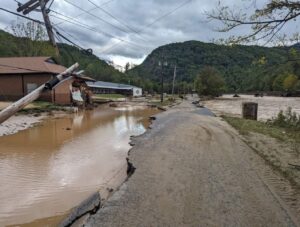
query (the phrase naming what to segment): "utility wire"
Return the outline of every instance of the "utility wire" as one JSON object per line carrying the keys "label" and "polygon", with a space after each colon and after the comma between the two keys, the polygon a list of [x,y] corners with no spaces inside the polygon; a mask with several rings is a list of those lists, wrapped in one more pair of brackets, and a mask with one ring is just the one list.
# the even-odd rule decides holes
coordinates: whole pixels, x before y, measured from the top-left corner
{"label": "utility wire", "polygon": [[[159,17],[150,23],[144,26],[145,27],[137,32],[140,33],[149,27],[153,25],[162,19],[172,14],[192,1],[194,0],[188,0],[184,2],[177,7],[163,15]],[[120,45],[124,41],[118,41],[120,42],[116,43],[110,47],[104,50],[103,53],[108,51],[109,50],[110,50]]]}
{"label": "utility wire", "polygon": [[75,40],[83,46],[84,46],[84,45],[81,40],[80,40],[74,36],[63,29],[59,26],[55,26],[55,28],[60,30],[60,31],[64,30],[64,33],[68,34],[67,35]]}
{"label": "utility wire", "polygon": [[[19,16],[26,19],[42,25],[45,26],[45,23],[41,21],[25,16],[14,12],[8,10],[0,7],[0,11],[1,10],[14,15]],[[70,42],[77,47],[78,47],[80,46],[76,44],[68,39],[69,43]],[[21,68],[19,68],[22,69],[29,70],[31,69]],[[1,65],[4,66],[10,67],[11,66],[5,65]],[[80,49],[84,49],[85,51],[85,49],[80,47]],[[15,67],[16,69],[19,67]],[[31,71],[35,71],[33,70],[31,70]],[[55,28],[54,30],[56,30]]]}
{"label": "utility wire", "polygon": [[84,12],[97,19],[100,21],[101,21],[119,30],[123,32],[128,33],[127,31],[122,28],[119,27],[113,24],[98,16],[89,12],[89,11],[84,9],[73,3],[67,0],[63,0],[66,2],[76,8],[79,9],[79,10]]}
{"label": "utility wire", "polygon": [[144,26],[144,29],[142,29],[138,32],[141,32],[145,30],[147,28],[151,26],[162,19],[172,14],[184,6],[188,4],[192,1],[194,0],[188,0],[184,2],[180,5],[174,9],[163,15],[159,17],[152,22]]}
{"label": "utility wire", "polygon": [[[76,61],[74,58],[74,57],[69,50],[66,49],[68,48],[64,48],[63,45],[60,47],[58,45],[59,50],[61,51],[65,51],[67,54],[68,55],[70,56],[73,62],[77,62]],[[59,40],[62,45],[63,43],[63,42],[59,35],[56,33],[54,34],[57,39],[58,40]]]}
{"label": "utility wire", "polygon": [[49,6],[48,8],[49,10],[54,2],[54,0],[52,0],[52,1]]}
{"label": "utility wire", "polygon": [[89,2],[97,8],[101,10],[103,12],[108,15],[112,18],[114,19],[121,24],[133,32],[139,35],[140,35],[135,29],[131,28],[131,27],[120,20],[115,16],[109,12],[104,9],[103,8],[92,1],[90,0],[88,0]]}
{"label": "utility wire", "polygon": [[3,8],[1,6],[0,9],[1,10],[11,14],[24,18],[28,20],[30,20],[39,24],[44,25],[45,25],[45,23],[41,21],[34,19],[30,17],[25,16],[11,11]]}
{"label": "utility wire", "polygon": [[[100,5],[101,6],[107,5],[109,3],[115,0],[109,0],[105,2]],[[75,16],[73,17],[76,18],[77,18],[87,13],[85,12],[79,14]],[[64,23],[64,21],[62,21],[60,22],[53,25],[60,25]],[[88,10],[90,12],[98,8],[96,7],[93,8]]]}
{"label": "utility wire", "polygon": [[[71,24],[77,25],[88,30],[104,35],[108,37],[116,39],[120,41],[125,42],[131,45],[139,47],[143,47],[141,46],[131,42],[115,36],[111,34],[101,31],[97,30],[94,28],[89,26],[89,25],[79,22],[74,18],[69,17],[62,14],[61,15],[69,19],[67,19],[53,15],[51,15],[51,16],[60,20],[62,20]],[[52,12],[54,12],[58,14],[61,14],[57,12],[52,10]]]}

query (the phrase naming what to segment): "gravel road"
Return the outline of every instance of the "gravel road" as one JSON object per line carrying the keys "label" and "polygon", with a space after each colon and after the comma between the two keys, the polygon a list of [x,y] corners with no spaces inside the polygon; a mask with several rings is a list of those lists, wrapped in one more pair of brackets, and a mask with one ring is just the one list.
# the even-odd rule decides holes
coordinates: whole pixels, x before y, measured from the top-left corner
{"label": "gravel road", "polygon": [[191,105],[190,100],[184,102],[177,107],[158,115],[157,119],[153,124],[151,130],[134,140],[135,145],[130,153],[130,160],[136,168],[135,172],[106,203],[104,207],[88,219],[86,226],[297,226],[296,221],[274,193],[258,174],[251,164],[251,159],[249,154],[254,152],[236,136],[236,132],[226,123],[218,118],[204,115]]}

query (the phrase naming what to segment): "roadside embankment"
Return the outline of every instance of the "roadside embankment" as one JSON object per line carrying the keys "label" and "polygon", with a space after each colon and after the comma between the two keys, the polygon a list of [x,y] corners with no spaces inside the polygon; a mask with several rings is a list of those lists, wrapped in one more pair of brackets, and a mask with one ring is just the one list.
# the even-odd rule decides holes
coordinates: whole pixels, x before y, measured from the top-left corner
{"label": "roadside embankment", "polygon": [[279,171],[294,184],[300,188],[300,147],[299,149],[300,141],[300,132],[287,128],[276,127],[276,126],[263,122],[248,120],[239,118],[224,116],[222,117],[232,126],[239,131],[244,141],[258,154],[275,169]]}

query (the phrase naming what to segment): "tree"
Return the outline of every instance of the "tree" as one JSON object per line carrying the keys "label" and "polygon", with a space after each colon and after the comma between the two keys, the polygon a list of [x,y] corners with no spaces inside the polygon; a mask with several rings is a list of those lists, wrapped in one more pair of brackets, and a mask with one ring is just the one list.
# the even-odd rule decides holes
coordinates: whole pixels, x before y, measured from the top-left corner
{"label": "tree", "polygon": [[18,42],[17,45],[18,56],[55,56],[55,50],[48,42],[44,42],[47,40],[47,34],[44,27],[41,25],[37,23],[30,21],[29,22],[17,21],[18,22],[14,22],[11,26],[11,30],[15,36],[22,39],[22,42]]}
{"label": "tree", "polygon": [[262,7],[258,9],[256,0],[251,0],[254,11],[247,13],[248,9],[244,9],[240,11],[237,9],[233,9],[227,6],[223,5],[219,2],[217,9],[207,13],[208,17],[211,19],[217,20],[222,22],[224,26],[218,30],[225,33],[241,26],[250,26],[252,31],[247,34],[235,37],[233,36],[226,40],[230,43],[246,43],[250,41],[257,41],[261,40],[267,43],[276,40],[284,44],[284,40],[299,42],[300,35],[297,31],[293,34],[280,34],[280,32],[286,24],[296,20],[300,14],[300,1],[286,0],[270,0]]}
{"label": "tree", "polygon": [[125,66],[125,72],[126,74],[129,70],[130,68],[130,63],[128,61]]}
{"label": "tree", "polygon": [[220,95],[220,93],[224,92],[225,88],[225,83],[222,77],[217,70],[211,67],[207,66],[206,65],[200,72],[196,79],[195,84],[197,92],[200,95],[209,95],[216,96]]}
{"label": "tree", "polygon": [[294,74],[290,74],[284,79],[283,84],[283,86],[285,90],[290,91],[294,90],[295,86],[296,85],[298,80],[297,76],[293,75]]}
{"label": "tree", "polygon": [[285,73],[278,75],[273,82],[273,86],[272,86],[274,91],[284,91],[284,82],[288,75]]}

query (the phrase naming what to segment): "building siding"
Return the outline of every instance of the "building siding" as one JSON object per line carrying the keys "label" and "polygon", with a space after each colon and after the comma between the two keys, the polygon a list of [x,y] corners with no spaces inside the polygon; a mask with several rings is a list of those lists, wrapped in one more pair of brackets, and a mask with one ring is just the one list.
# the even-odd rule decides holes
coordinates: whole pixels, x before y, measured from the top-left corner
{"label": "building siding", "polygon": [[22,75],[16,75],[12,77],[11,75],[1,75],[0,78],[0,100],[3,101],[16,100],[22,97],[23,97],[23,90],[22,79]]}
{"label": "building siding", "polygon": [[[15,101],[25,96],[28,92],[28,84],[39,86],[51,79],[54,76],[51,74],[18,74],[14,75],[0,75],[0,101]],[[67,81],[55,88],[55,90],[47,92],[41,95],[41,97],[37,100],[52,102],[58,104],[70,104],[71,102],[69,86],[72,82],[72,80]]]}

